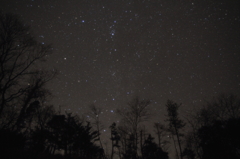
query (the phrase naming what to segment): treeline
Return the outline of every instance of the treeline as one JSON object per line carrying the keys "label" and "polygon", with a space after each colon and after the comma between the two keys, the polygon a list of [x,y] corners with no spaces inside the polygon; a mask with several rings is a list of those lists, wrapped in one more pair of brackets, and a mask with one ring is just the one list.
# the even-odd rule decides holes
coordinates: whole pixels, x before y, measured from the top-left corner
{"label": "treeline", "polygon": [[179,116],[178,110],[181,105],[170,100],[169,99],[165,105],[167,114],[166,115],[166,121],[153,123],[155,140],[149,132],[145,129],[144,122],[148,120],[150,116],[148,105],[150,104],[150,100],[140,100],[136,98],[127,105],[129,106],[117,112],[123,118],[117,127],[114,122],[111,126],[111,134],[112,146],[111,159],[113,155],[117,156],[122,159],[167,159],[169,148],[173,148],[173,151],[170,152],[175,154],[175,159],[227,159],[225,158],[238,159],[240,156],[240,140],[239,136],[240,132],[240,99],[236,96],[231,94],[227,95],[222,94],[206,103],[206,105],[197,111],[192,113],[183,120]]}
{"label": "treeline", "polygon": [[52,95],[50,91],[46,88],[46,84],[54,78],[57,72],[53,71],[44,70],[43,63],[52,51],[51,46],[37,42],[33,36],[30,28],[20,21],[18,16],[11,14],[6,14],[0,13],[0,158],[18,159],[37,158],[56,158],[56,151],[61,149],[64,153],[64,157],[75,157],[87,159],[91,159],[103,158],[103,149],[93,143],[100,137],[98,131],[93,130],[91,124],[81,120],[76,116],[69,114],[62,115],[56,112],[53,106],[47,104]]}
{"label": "treeline", "polygon": [[91,123],[70,113],[61,114],[55,111],[53,106],[46,103],[52,96],[50,91],[46,88],[46,84],[56,76],[56,71],[51,71],[45,70],[40,67],[52,50],[51,46],[37,42],[33,36],[29,27],[22,23],[16,15],[0,13],[0,158],[13,159],[48,158],[111,159],[115,158],[126,159],[169,159],[169,147],[173,147],[177,159],[192,159],[196,158],[203,159],[213,159],[240,158],[240,99],[233,95],[223,95],[216,98],[211,101],[198,111],[183,120],[178,114],[178,110],[181,105],[169,100],[166,104],[166,121],[153,123],[154,133],[148,133],[143,124],[150,118],[149,108],[150,100],[143,100],[136,98],[129,102],[126,108],[118,110],[118,114],[121,118],[121,122],[116,124],[114,121],[109,127],[111,133],[109,137],[111,144],[111,150],[109,153],[103,148],[101,136],[101,123],[100,116],[101,110],[94,105],[89,106],[93,115]]}

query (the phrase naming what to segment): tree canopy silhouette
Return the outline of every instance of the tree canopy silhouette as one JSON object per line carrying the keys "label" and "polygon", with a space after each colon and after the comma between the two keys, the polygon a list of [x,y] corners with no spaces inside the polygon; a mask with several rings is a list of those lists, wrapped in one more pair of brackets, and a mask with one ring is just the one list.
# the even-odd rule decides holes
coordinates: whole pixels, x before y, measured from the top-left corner
{"label": "tree canopy silhouette", "polygon": [[236,119],[230,119],[222,121],[215,121],[212,125],[206,126],[201,127],[198,131],[198,135],[200,139],[200,144],[202,148],[203,152],[203,159],[225,159],[227,158],[236,159],[240,157],[240,141],[239,137],[240,131],[240,118]]}
{"label": "tree canopy silhouette", "polygon": [[145,141],[142,150],[143,148],[142,153],[142,158],[145,159],[168,159],[168,153],[163,151],[153,140],[155,139],[150,135],[152,134],[149,134],[147,139]]}
{"label": "tree canopy silhouette", "polygon": [[186,156],[190,155],[202,159],[217,158],[221,159],[222,158],[231,158],[235,159],[240,157],[240,142],[238,137],[240,125],[240,99],[236,96],[232,94],[223,94],[206,103],[206,105],[198,111],[189,119],[189,123],[192,129],[192,130],[187,136],[186,145],[185,154]]}
{"label": "tree canopy silhouette", "polygon": [[[148,120],[150,115],[149,110],[150,100],[145,100],[147,99],[141,100],[137,97],[128,103],[128,104],[127,108],[118,110],[118,114],[122,117],[122,125],[120,130],[121,130],[122,135],[126,142],[122,142],[123,146],[122,145],[123,154],[131,154],[132,158],[136,158],[138,157],[139,143],[139,128],[142,123]],[[123,129],[127,129],[127,131],[125,130]]]}
{"label": "tree canopy silhouette", "polygon": [[[29,115],[33,113],[35,108],[32,107],[37,107],[36,101],[44,100],[51,93],[46,89],[44,88],[45,84],[55,76],[55,72],[47,71],[43,71],[43,68],[39,67],[39,62],[44,61],[46,57],[52,52],[50,45],[42,44],[36,41],[32,35],[30,27],[26,26],[20,19],[18,16],[11,14],[5,14],[0,11],[0,121],[1,119],[0,127],[13,127],[16,129],[20,130],[24,122],[22,121],[29,119]],[[31,105],[31,109],[29,108]]]}

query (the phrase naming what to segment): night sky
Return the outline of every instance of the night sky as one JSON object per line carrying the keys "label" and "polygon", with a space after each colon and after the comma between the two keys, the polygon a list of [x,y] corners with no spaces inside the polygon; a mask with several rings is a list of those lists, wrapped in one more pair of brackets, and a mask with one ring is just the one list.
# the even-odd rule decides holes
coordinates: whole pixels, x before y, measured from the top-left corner
{"label": "night sky", "polygon": [[63,114],[64,110],[80,114],[89,112],[88,105],[93,104],[102,108],[102,119],[106,132],[113,121],[120,120],[115,112],[117,108],[125,107],[130,100],[137,96],[153,100],[150,108],[153,113],[151,121],[158,121],[163,118],[166,113],[165,105],[168,98],[182,105],[180,111],[183,116],[186,112],[195,110],[204,104],[208,100],[220,93],[233,93],[239,95],[240,91],[240,7],[239,0],[0,0],[0,7],[1,11],[18,14],[26,24],[30,25],[35,35],[39,41],[45,44],[51,43],[54,51],[43,66],[49,69],[57,69],[60,73],[48,86],[52,91],[54,97],[51,102],[57,109],[60,105]]}

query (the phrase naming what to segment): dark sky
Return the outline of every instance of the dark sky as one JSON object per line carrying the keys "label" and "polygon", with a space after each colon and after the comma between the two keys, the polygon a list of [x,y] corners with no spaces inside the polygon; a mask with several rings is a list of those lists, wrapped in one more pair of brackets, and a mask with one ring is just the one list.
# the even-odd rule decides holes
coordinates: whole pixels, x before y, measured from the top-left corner
{"label": "dark sky", "polygon": [[53,44],[54,52],[49,58],[45,66],[50,69],[56,68],[61,73],[49,86],[55,96],[52,102],[57,108],[61,104],[62,110],[66,109],[80,114],[88,112],[88,105],[93,103],[102,108],[102,118],[107,132],[110,124],[118,119],[115,114],[116,108],[125,107],[127,102],[137,96],[141,98],[147,98],[152,100],[151,109],[156,114],[152,117],[158,120],[166,113],[164,106],[168,98],[182,104],[181,112],[191,111],[203,105],[205,101],[220,93],[233,93],[239,95],[240,85],[240,6],[239,0],[0,0],[0,8],[5,12],[9,12],[19,14],[25,23],[31,25],[36,37],[40,42]]}

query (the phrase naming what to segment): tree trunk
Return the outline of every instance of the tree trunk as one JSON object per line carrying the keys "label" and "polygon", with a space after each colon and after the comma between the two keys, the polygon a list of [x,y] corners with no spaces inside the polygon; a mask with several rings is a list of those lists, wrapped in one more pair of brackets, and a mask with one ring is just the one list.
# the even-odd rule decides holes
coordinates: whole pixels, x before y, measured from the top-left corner
{"label": "tree trunk", "polygon": [[111,159],[113,159],[114,149],[114,144],[113,146],[114,142],[113,144],[113,137],[112,132],[111,130],[111,134],[112,146],[111,155]]}
{"label": "tree trunk", "polygon": [[182,152],[181,145],[180,141],[179,134],[176,127],[175,128],[175,129],[177,137],[179,147],[180,153],[180,158],[183,159],[182,156]]}
{"label": "tree trunk", "polygon": [[179,157],[176,145],[173,134],[172,137],[174,144],[175,149],[177,157],[179,159]]}
{"label": "tree trunk", "polygon": [[142,151],[143,144],[142,143],[142,129],[140,132],[140,146],[141,156],[143,156]]}

